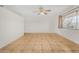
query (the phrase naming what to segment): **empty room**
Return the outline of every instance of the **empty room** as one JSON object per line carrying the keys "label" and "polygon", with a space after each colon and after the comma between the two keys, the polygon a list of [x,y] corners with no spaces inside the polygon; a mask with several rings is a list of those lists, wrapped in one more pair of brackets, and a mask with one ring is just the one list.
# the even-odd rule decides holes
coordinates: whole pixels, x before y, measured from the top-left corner
{"label": "empty room", "polygon": [[79,53],[79,6],[77,5],[0,5],[0,53]]}

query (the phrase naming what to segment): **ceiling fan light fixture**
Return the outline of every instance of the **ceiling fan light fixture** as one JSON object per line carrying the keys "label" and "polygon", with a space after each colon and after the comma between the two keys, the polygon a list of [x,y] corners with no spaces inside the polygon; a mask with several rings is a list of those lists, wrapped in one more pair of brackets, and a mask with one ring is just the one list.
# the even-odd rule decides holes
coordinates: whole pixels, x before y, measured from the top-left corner
{"label": "ceiling fan light fixture", "polygon": [[38,15],[47,15],[49,11],[50,13],[51,10],[43,8],[44,7],[40,7],[34,11],[38,13]]}

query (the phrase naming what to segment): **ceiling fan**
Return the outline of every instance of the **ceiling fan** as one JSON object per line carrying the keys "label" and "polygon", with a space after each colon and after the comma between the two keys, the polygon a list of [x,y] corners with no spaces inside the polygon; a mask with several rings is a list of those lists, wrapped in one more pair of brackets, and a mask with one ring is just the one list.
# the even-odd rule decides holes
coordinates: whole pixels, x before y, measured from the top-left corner
{"label": "ceiling fan", "polygon": [[35,13],[36,11],[38,15],[47,15],[49,11],[50,13],[51,11],[51,10],[43,8],[41,5],[38,9],[35,9]]}

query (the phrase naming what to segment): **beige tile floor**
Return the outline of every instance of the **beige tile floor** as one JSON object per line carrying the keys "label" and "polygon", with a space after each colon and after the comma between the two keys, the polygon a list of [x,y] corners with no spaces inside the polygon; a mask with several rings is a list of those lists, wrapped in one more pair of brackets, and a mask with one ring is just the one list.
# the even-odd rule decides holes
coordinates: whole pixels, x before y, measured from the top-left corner
{"label": "beige tile floor", "polygon": [[8,53],[55,53],[53,52],[57,53],[55,52],[59,53],[62,52],[60,53],[64,52],[63,53],[67,52],[65,53],[74,52],[79,52],[79,45],[61,36],[57,34],[53,33],[26,33],[24,36],[17,40],[6,46],[0,50],[0,52],[1,52],[5,53],[3,52]]}

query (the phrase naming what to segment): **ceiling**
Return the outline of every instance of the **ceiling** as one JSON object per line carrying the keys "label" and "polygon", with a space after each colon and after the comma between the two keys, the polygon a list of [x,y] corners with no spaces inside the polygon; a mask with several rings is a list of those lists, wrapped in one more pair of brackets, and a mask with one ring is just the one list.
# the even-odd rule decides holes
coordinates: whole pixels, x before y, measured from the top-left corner
{"label": "ceiling", "polygon": [[[38,15],[33,11],[36,9],[40,7],[40,5],[7,5],[4,7],[18,14],[19,15],[24,16],[26,16],[31,15],[29,16],[34,15]],[[42,5],[44,8],[52,10],[49,14],[50,16],[51,14],[54,15],[59,14],[64,11],[68,9],[69,8],[74,7],[71,5]]]}

